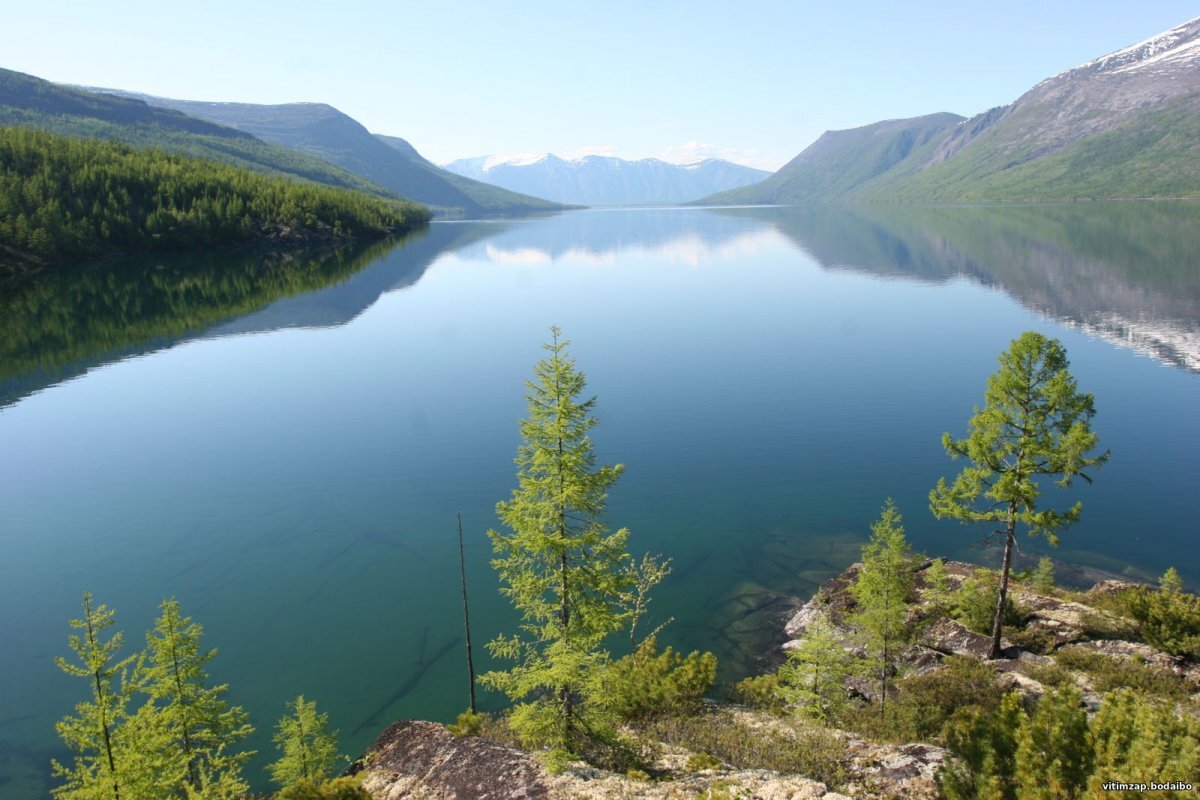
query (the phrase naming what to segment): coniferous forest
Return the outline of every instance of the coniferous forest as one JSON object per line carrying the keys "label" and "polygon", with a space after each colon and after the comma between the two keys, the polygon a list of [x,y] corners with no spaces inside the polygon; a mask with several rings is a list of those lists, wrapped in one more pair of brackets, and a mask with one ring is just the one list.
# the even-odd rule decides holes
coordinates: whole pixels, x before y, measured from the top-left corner
{"label": "coniferous forest", "polygon": [[66,259],[135,251],[177,251],[231,244],[269,243],[288,244],[379,237],[411,229],[429,220],[428,210],[408,201],[377,198],[357,192],[262,176],[214,162],[149,149],[140,151],[117,143],[68,138],[22,128],[0,128],[0,259],[16,264],[17,271]]}

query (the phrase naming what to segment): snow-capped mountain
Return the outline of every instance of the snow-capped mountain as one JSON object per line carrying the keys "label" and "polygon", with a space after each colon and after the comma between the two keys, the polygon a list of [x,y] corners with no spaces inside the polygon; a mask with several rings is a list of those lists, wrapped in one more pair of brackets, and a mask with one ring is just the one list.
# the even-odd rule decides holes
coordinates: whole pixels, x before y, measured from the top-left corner
{"label": "snow-capped mountain", "polygon": [[687,202],[718,191],[750,185],[766,178],[771,173],[719,159],[709,158],[686,164],[675,164],[652,158],[631,161],[614,157],[593,155],[567,161],[552,154],[527,154],[507,157],[487,156],[457,160],[443,166],[448,171],[510,190],[571,204],[598,206],[608,205],[665,204]]}

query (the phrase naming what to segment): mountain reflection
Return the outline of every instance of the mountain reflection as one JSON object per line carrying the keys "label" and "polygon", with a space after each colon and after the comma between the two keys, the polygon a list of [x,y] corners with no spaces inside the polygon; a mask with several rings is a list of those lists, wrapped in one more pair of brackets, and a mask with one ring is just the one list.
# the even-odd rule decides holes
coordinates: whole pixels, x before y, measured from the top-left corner
{"label": "mountain reflection", "polygon": [[192,340],[297,327],[319,327],[345,324],[371,306],[384,293],[413,285],[439,254],[497,231],[499,227],[439,225],[396,240],[329,249],[284,253],[211,253],[135,259],[85,265],[49,274],[0,292],[0,408],[104,364],[161,350]]}
{"label": "mountain reflection", "polygon": [[1200,204],[1174,203],[1095,203],[1051,206],[982,207],[889,207],[853,206],[723,209],[715,212],[730,218],[751,219],[772,225],[826,269],[849,270],[880,276],[940,282],[961,277],[1001,289],[1031,310],[1189,371],[1200,372]]}

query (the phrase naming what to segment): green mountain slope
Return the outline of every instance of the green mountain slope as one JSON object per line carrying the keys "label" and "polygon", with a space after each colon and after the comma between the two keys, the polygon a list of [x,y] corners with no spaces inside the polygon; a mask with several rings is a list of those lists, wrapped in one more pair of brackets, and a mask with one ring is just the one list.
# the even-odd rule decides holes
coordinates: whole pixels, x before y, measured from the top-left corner
{"label": "green mountain slope", "polygon": [[1200,197],[1200,17],[1161,34],[1043,80],[1012,103],[937,129],[940,115],[880,123],[849,131],[829,132],[772,177],[753,187],[707,198],[701,203],[796,203],[822,201],[973,203]]}
{"label": "green mountain slope", "polygon": [[263,174],[298,178],[337,187],[354,189],[383,197],[392,197],[392,193],[354,174],[318,158],[264,142],[246,133],[170,110],[152,106],[135,99],[68,88],[22,73],[0,69],[0,125],[16,125],[35,128],[66,136],[108,139],[139,147],[151,147],[219,161]]}
{"label": "green mountain slope", "polygon": [[404,197],[426,204],[442,215],[469,216],[562,209],[562,205],[504,190],[446,172],[424,159],[405,140],[379,139],[358,122],[329,105],[314,103],[264,105],[191,101],[136,95],[137,99],[242,131],[268,142],[328,161]]}
{"label": "green mountain slope", "polygon": [[885,121],[854,129],[826,132],[813,144],[769,178],[751,186],[719,193],[703,199],[698,204],[711,205],[734,204],[783,204],[850,199],[869,193],[871,187],[891,176],[910,173],[918,169],[944,135],[964,118],[948,113],[940,113],[916,118]]}
{"label": "green mountain slope", "polygon": [[256,174],[231,166],[155,149],[138,149],[116,142],[64,137],[29,128],[0,126],[0,264],[14,269],[109,253],[199,249],[234,243],[301,244],[383,236],[410,229],[428,220],[427,210],[410,202],[374,197],[360,192]]}

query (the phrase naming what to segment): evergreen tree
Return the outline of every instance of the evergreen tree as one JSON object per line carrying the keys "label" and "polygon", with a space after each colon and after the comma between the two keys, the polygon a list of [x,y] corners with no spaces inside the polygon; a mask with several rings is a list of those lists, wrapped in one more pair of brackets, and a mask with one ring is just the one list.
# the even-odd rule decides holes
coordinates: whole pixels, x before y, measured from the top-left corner
{"label": "evergreen tree", "polygon": [[216,654],[215,650],[204,651],[201,647],[202,627],[180,613],[180,603],[173,599],[161,603],[161,613],[147,639],[147,648],[136,672],[135,684],[155,702],[172,740],[171,752],[174,772],[182,777],[177,793],[183,795],[184,784],[198,790],[203,788],[202,773],[207,780],[220,782],[226,771],[237,776],[250,753],[231,753],[230,749],[251,733],[246,712],[239,707],[231,707],[223,698],[228,686],[207,687],[208,677],[206,666]]}
{"label": "evergreen tree", "polygon": [[1025,716],[1018,693],[1012,692],[1005,695],[998,710],[991,712],[974,705],[961,710],[946,725],[942,734],[947,746],[959,759],[946,765],[938,774],[938,783],[942,796],[949,800],[1017,800],[1015,778],[1017,743],[1016,736]]}
{"label": "evergreen tree", "polygon": [[[94,606],[91,593],[83,593],[83,618],[69,621],[69,625],[82,633],[69,636],[69,646],[78,658],[76,664],[58,656],[54,662],[67,674],[88,679],[92,700],[76,705],[76,716],[68,716],[56,724],[60,738],[74,754],[74,763],[68,766],[52,761],[53,774],[64,779],[64,784],[51,791],[58,800],[88,800],[106,798],[121,800],[126,768],[125,758],[115,734],[117,726],[126,718],[129,696],[120,676],[133,660],[132,656],[116,661],[116,655],[123,645],[123,635],[117,631],[105,642],[104,631],[115,623],[115,613],[102,604]],[[131,794],[125,789],[126,800],[131,800]]]}
{"label": "evergreen tree", "polygon": [[[1190,714],[1177,714],[1174,709],[1136,694],[1129,690],[1120,690],[1107,695],[1091,724],[1094,759],[1092,775],[1088,781],[1087,796],[1096,797],[1106,796],[1102,785],[1108,780],[1129,783],[1164,783],[1172,781],[1186,781],[1200,774],[1200,720]],[[1189,796],[1189,792],[1166,792],[1162,796]]]}
{"label": "evergreen tree", "polygon": [[528,417],[520,423],[522,441],[517,454],[518,485],[509,501],[499,503],[496,510],[509,532],[488,531],[497,557],[492,562],[502,582],[501,590],[523,616],[522,633],[489,643],[492,655],[518,662],[511,670],[490,672],[480,680],[518,703],[509,722],[528,745],[553,747],[579,756],[589,742],[602,741],[611,736],[611,713],[593,691],[609,661],[602,642],[629,621],[624,602],[636,592],[626,549],[628,530],[610,532],[602,520],[608,491],[621,474],[623,466],[598,466],[588,433],[597,422],[592,413],[596,399],[579,399],[587,384],[584,374],[577,370],[557,327],[553,327],[547,356],[536,365],[534,381],[527,382]]}
{"label": "evergreen tree", "polygon": [[911,628],[908,618],[908,606],[915,588],[915,558],[905,538],[901,515],[889,497],[878,521],[872,524],[872,538],[862,551],[862,567],[850,591],[860,607],[853,620],[853,625],[865,641],[878,671],[881,713],[886,715],[887,688],[889,676],[893,669],[897,649],[911,639]]}
{"label": "evergreen tree", "polygon": [[1072,683],[1052,691],[1041,698],[1034,713],[1021,722],[1016,739],[1015,772],[1018,796],[1022,800],[1061,800],[1078,797],[1091,771],[1093,757],[1086,712],[1082,706],[1080,692]]}
{"label": "evergreen tree", "polygon": [[984,406],[970,419],[968,437],[957,441],[947,432],[943,437],[943,445],[953,459],[964,455],[971,463],[949,484],[943,477],[930,495],[930,507],[936,518],[954,518],[966,523],[999,524],[1004,544],[1004,554],[993,620],[991,658],[999,657],[1002,624],[1017,526],[1023,523],[1032,535],[1043,535],[1054,545],[1059,531],[1080,519],[1081,502],[1065,511],[1039,508],[1041,488],[1037,479],[1055,477],[1057,486],[1069,487],[1075,477],[1092,480],[1084,470],[1104,464],[1109,453],[1091,455],[1099,441],[1089,423],[1094,414],[1093,395],[1079,392],[1068,368],[1070,364],[1061,343],[1034,332],[1025,332],[999,357],[1000,369],[988,379]]}
{"label": "evergreen tree", "polygon": [[286,707],[292,712],[279,721],[273,740],[281,754],[281,758],[267,767],[273,779],[282,789],[304,781],[318,783],[330,778],[339,759],[337,751],[337,731],[329,731],[328,714],[318,713],[316,701],[305,701],[302,694]]}
{"label": "evergreen tree", "polygon": [[1122,601],[1132,617],[1138,621],[1145,641],[1153,646],[1170,653],[1192,659],[1200,659],[1200,597],[1184,592],[1182,581],[1176,569],[1172,567],[1160,578],[1160,587],[1156,590],[1150,587],[1138,587],[1123,594]]}
{"label": "evergreen tree", "polygon": [[925,572],[924,580],[925,584],[923,595],[932,605],[935,610],[942,613],[947,613],[952,600],[950,582],[943,558],[938,558],[933,560]]}
{"label": "evergreen tree", "polygon": [[838,638],[831,624],[823,614],[810,623],[800,644],[788,652],[788,660],[778,671],[779,683],[775,691],[781,700],[800,714],[819,721],[828,721],[846,708],[847,700],[845,681],[850,676],[852,657]]}
{"label": "evergreen tree", "polygon": [[1046,556],[1042,556],[1039,560],[1037,565],[1030,575],[1029,580],[1034,589],[1043,594],[1050,594],[1055,587],[1055,573],[1052,559]]}

